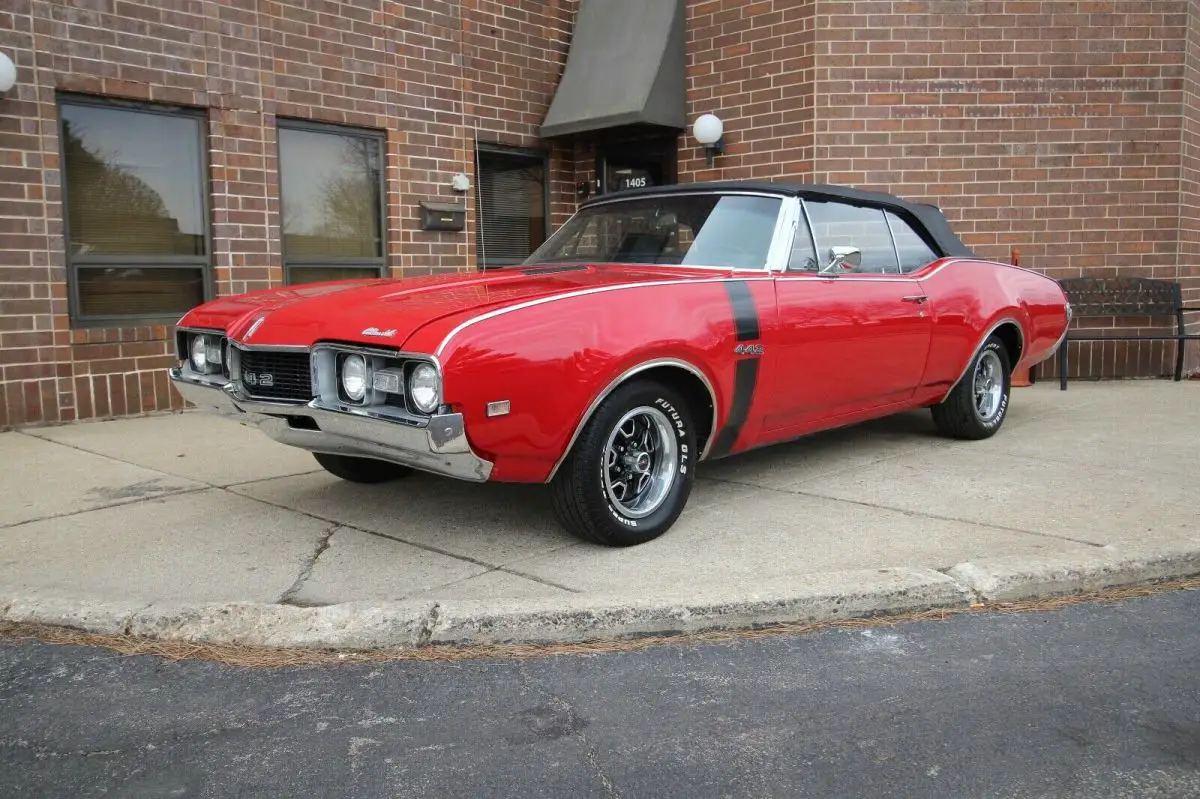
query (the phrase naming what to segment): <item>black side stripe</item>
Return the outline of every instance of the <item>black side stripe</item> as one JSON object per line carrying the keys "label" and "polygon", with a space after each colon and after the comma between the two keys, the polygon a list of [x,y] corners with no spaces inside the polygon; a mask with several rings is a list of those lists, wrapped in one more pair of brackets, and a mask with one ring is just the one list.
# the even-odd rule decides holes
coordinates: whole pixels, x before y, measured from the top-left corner
{"label": "black side stripe", "polygon": [[729,297],[733,312],[736,329],[736,337],[737,341],[757,340],[760,336],[758,316],[756,307],[746,281],[728,282],[723,284]]}
{"label": "black side stripe", "polygon": [[[759,361],[758,357],[740,358],[735,364],[734,393],[730,411],[725,424],[718,434],[709,451],[709,458],[714,459],[729,454],[739,435],[748,417],[758,377]],[[760,336],[759,320],[756,307],[748,286],[745,282],[725,282],[724,286],[729,297],[734,318],[737,341],[757,340]]]}
{"label": "black side stripe", "polygon": [[726,423],[717,436],[709,453],[709,458],[714,459],[729,454],[747,419],[758,375],[759,358],[746,358],[736,362],[734,393],[732,405]]}

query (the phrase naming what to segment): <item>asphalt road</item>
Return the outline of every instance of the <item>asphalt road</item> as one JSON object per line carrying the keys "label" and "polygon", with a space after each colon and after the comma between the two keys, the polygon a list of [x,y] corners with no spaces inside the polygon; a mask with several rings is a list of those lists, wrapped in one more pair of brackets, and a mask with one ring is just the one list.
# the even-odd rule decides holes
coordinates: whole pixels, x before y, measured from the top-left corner
{"label": "asphalt road", "polygon": [[0,642],[0,796],[247,797],[327,796],[698,797],[1200,797],[1200,592],[1192,591],[1046,613],[962,616],[946,621],[723,644],[675,645],[635,652],[516,661],[424,663],[255,671],[198,663],[171,664],[149,657],[125,659],[104,650]]}

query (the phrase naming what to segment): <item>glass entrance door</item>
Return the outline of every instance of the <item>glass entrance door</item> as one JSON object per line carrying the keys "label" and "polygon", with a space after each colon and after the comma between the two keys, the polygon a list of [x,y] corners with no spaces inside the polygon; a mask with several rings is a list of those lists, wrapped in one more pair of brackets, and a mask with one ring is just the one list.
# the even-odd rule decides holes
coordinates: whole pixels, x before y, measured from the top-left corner
{"label": "glass entrance door", "polygon": [[597,194],[605,194],[626,190],[672,184],[677,181],[677,136],[606,143],[597,147]]}

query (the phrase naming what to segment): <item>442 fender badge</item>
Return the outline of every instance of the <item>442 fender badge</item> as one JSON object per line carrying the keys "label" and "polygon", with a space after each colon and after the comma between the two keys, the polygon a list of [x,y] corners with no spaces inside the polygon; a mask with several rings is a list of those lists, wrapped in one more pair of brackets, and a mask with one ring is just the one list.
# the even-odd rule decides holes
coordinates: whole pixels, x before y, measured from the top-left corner
{"label": "442 fender badge", "polygon": [[365,329],[360,334],[364,336],[386,338],[390,338],[395,336],[398,330],[394,329],[381,330],[378,328],[373,326]]}
{"label": "442 fender badge", "polygon": [[735,346],[735,354],[740,355],[762,355],[764,352],[764,346],[761,344],[739,344]]}

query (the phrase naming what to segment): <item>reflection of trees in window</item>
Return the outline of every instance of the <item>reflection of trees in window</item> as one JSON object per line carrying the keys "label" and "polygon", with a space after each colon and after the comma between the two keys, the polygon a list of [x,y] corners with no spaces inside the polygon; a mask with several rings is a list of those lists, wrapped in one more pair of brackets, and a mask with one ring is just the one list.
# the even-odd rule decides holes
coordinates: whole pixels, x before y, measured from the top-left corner
{"label": "reflection of trees in window", "polygon": [[[375,257],[380,254],[381,199],[380,195],[379,140],[372,138],[289,130],[281,138],[285,162],[283,180],[283,221],[287,253],[292,256]],[[295,134],[327,140],[303,142],[303,152],[289,152],[289,138]],[[302,155],[316,156],[320,161],[303,163]],[[309,171],[310,176],[301,175],[301,170]]]}
{"label": "reflection of trees in window", "polygon": [[161,195],[138,176],[121,168],[114,154],[90,150],[70,120],[64,120],[62,127],[64,160],[70,184],[67,194],[71,244],[76,254],[95,254],[199,255],[204,253],[203,236],[181,233],[178,219],[171,216]]}
{"label": "reflection of trees in window", "polygon": [[357,138],[344,138],[341,158],[343,169],[325,178],[321,187],[323,218],[319,229],[321,235],[330,239],[345,240],[349,249],[358,249],[352,255],[370,257],[378,254],[378,237],[381,208],[379,185],[379,149],[377,140]]}
{"label": "reflection of trees in window", "polygon": [[383,264],[383,233],[384,201],[381,185],[382,138],[368,134],[351,134],[333,130],[283,125],[279,132],[284,257],[290,283],[377,275]]}
{"label": "reflection of trees in window", "polygon": [[174,109],[64,98],[60,106],[60,133],[71,312],[74,320],[113,322],[171,321],[205,299],[209,263],[202,151],[202,114]]}

